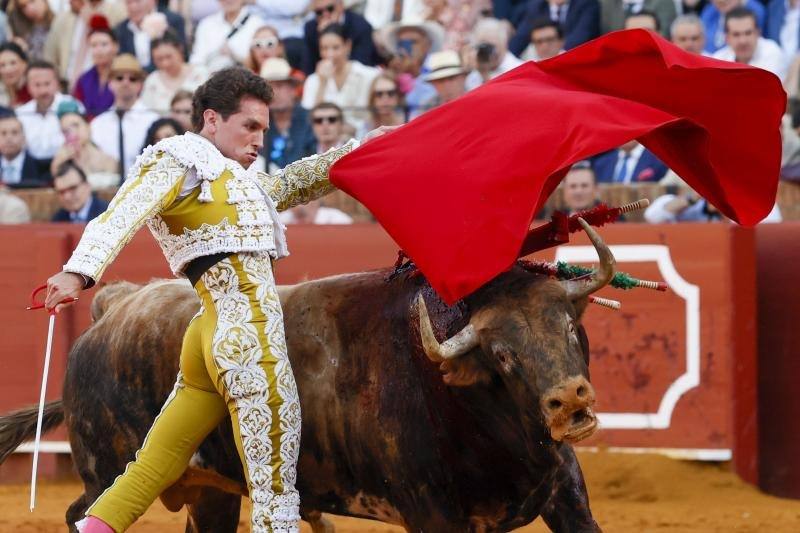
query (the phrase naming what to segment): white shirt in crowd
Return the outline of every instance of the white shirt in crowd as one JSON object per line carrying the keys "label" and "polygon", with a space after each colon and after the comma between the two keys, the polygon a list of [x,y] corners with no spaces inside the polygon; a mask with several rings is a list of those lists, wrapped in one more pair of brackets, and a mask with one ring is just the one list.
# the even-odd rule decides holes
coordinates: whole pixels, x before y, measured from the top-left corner
{"label": "white shirt in crowd", "polygon": [[[507,51],[497,69],[490,72],[490,80],[522,64],[524,62],[511,53],[512,52]],[[477,70],[474,70],[467,75],[465,83],[467,90],[471,90],[483,84],[483,79],[481,75]]]}
{"label": "white shirt in crowd", "polygon": [[210,74],[205,65],[189,65],[190,70],[182,82],[179,88],[177,89],[165,83],[162,73],[157,69],[148,75],[144,82],[142,91],[140,95],[141,102],[149,109],[157,112],[163,115],[167,115],[170,109],[171,101],[178,89],[179,90],[185,90],[193,93],[197,88],[207,80]]}
{"label": "white shirt in crowd", "polygon": [[[191,56],[190,63],[206,67],[212,72],[232,65],[236,62],[243,63],[249,55],[251,42],[256,31],[266,24],[261,17],[245,6],[232,24],[226,21],[223,12],[219,11],[201,20],[195,31],[195,40]],[[232,59],[228,56],[221,54],[222,49],[226,45],[233,57]]]}
{"label": "white shirt in crowd", "polygon": [[[142,150],[147,131],[152,123],[159,118],[158,114],[148,109],[141,101],[137,101],[130,110],[125,113],[122,119],[124,150],[124,166],[126,174]],[[115,159],[119,159],[119,117],[114,106],[107,111],[97,116],[91,123],[91,139],[101,150]]]}
{"label": "white shirt in crowd", "polygon": [[295,38],[304,38],[304,26],[310,3],[310,0],[254,0],[254,4],[256,11],[263,20],[265,24],[270,26],[277,30],[280,39]]}
{"label": "white shirt in crowd", "polygon": [[[353,220],[349,215],[335,208],[319,207],[316,212],[312,224],[319,225],[352,224]],[[284,224],[296,224],[297,220],[292,209],[279,213],[280,221]]]}
{"label": "white shirt in crowd", "polygon": [[[60,103],[64,101],[75,101],[72,97],[59,93],[55,95],[54,100],[47,112],[43,115],[36,111],[36,102],[32,100],[17,108],[16,114],[22,124],[27,142],[28,152],[34,157],[40,159],[50,159],[54,157],[59,148],[63,145],[64,141],[56,111]],[[78,101],[79,110],[84,111],[83,105]]]}
{"label": "white shirt in crowd", "polygon": [[[373,28],[383,28],[392,22],[395,6],[393,1],[379,0],[367,0],[364,4],[364,9],[363,16],[369,22]],[[400,20],[423,20],[426,14],[427,8],[425,0],[406,0],[402,1]]]}
{"label": "white shirt in crowd", "polygon": [[22,182],[22,168],[24,164],[25,156],[25,152],[23,149],[13,160],[8,160],[3,156],[0,162],[0,171],[2,174],[2,182],[8,184],[16,184]]}
{"label": "white shirt in crowd", "polygon": [[151,64],[150,36],[135,24],[129,20],[127,25],[133,35],[135,54],[136,58],[142,67],[147,67]]}
{"label": "white shirt in crowd", "polygon": [[[378,69],[364,65],[357,61],[349,61],[350,71],[345,80],[343,85],[340,89],[333,78],[328,79],[323,92],[322,102],[333,102],[343,109],[347,121],[352,123],[354,115],[368,107],[370,85],[379,73]],[[313,73],[306,79],[303,91],[301,106],[309,110],[314,107],[321,81],[317,74]]]}
{"label": "white shirt in crowd", "polygon": [[[787,66],[784,53],[780,46],[771,40],[759,36],[753,57],[748,64],[771,72],[782,79],[785,77]],[[735,54],[733,50],[730,46],[725,46],[712,55],[713,58],[734,62],[735,60]]]}
{"label": "white shirt in crowd", "polygon": [[[685,222],[699,222],[708,221],[708,216],[706,210],[708,205],[707,200],[701,198],[687,207],[679,213],[673,213],[665,207],[678,197],[673,194],[665,194],[655,199],[645,211],[644,216],[645,221],[654,224]],[[770,213],[759,223],[778,223],[782,221],[782,214],[776,202]]]}

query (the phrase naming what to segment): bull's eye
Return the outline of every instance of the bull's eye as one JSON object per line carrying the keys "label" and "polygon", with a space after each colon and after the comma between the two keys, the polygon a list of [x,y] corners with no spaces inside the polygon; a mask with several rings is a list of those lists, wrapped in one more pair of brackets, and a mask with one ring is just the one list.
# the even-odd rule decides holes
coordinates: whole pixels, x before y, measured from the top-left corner
{"label": "bull's eye", "polygon": [[574,322],[571,321],[568,323],[568,327],[569,333],[574,335],[576,332]]}

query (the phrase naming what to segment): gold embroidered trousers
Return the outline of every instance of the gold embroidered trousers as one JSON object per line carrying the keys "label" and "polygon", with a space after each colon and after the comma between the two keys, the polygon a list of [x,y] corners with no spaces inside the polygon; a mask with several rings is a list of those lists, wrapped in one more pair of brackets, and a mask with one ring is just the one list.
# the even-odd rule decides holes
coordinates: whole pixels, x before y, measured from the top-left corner
{"label": "gold embroidered trousers", "polygon": [[156,419],[135,459],[89,509],[86,514],[98,517],[119,532],[126,530],[160,494],[181,476],[200,442],[230,413],[237,449],[243,465],[252,504],[251,526],[254,533],[298,532],[299,514],[299,495],[295,488],[296,468],[300,443],[301,414],[296,385],[287,355],[282,314],[269,257],[266,253],[239,252],[221,261],[209,269],[194,286],[202,300],[202,309],[189,325],[184,338],[177,383]]}

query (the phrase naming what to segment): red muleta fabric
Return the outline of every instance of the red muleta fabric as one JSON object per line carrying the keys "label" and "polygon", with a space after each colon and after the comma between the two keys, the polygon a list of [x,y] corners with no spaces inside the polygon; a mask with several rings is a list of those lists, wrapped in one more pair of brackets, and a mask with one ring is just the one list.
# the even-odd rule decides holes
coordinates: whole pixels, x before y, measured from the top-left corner
{"label": "red muleta fabric", "polygon": [[630,30],[611,33],[544,62],[529,62],[371,142],[345,156],[331,168],[331,182],[363,203],[413,260],[446,303],[456,302],[511,266],[516,259],[533,218],[573,163],[636,138],[727,216],[743,225],[754,225],[770,212],[775,201],[781,155],[780,123],[787,102],[780,80],[768,71],[689,54],[647,30]]}

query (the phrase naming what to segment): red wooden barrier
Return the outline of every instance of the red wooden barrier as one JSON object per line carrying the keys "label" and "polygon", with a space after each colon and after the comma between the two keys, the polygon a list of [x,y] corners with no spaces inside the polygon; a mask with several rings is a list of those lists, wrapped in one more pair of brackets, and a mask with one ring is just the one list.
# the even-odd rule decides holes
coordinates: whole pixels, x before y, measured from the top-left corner
{"label": "red wooden barrier", "polygon": [[759,484],[764,490],[783,497],[800,498],[800,405],[800,395],[797,390],[800,383],[800,284],[797,279],[800,268],[800,223],[762,226],[758,228],[758,278],[759,384],[760,473]]}
{"label": "red wooden barrier", "polygon": [[[623,309],[619,313],[592,306],[585,317],[592,349],[591,378],[597,389],[602,430],[587,445],[665,450],[701,459],[734,459],[737,471],[747,480],[757,480],[756,349],[755,241],[753,231],[725,224],[654,226],[621,223],[600,230],[617,257],[619,268],[641,278],[667,281],[672,289],[665,294],[642,289],[626,292],[605,288],[600,295],[623,301]],[[23,311],[30,289],[61,267],[82,228],[69,226],[34,225],[16,228],[0,227],[0,243],[5,257],[0,263],[0,282],[4,291],[0,306],[0,412],[36,402],[46,326],[44,314],[33,316]],[[290,257],[276,264],[277,280],[283,284],[334,274],[392,265],[396,257],[396,247],[377,225],[315,227],[298,225],[289,229]],[[141,281],[169,275],[164,260],[148,232],[139,234],[105,275],[105,280],[122,279]],[[70,311],[59,316],[50,398],[58,397],[67,344],[88,325],[89,293]],[[568,246],[542,254],[541,258],[559,257],[575,262],[590,262],[597,256],[581,234]]]}

